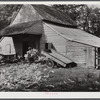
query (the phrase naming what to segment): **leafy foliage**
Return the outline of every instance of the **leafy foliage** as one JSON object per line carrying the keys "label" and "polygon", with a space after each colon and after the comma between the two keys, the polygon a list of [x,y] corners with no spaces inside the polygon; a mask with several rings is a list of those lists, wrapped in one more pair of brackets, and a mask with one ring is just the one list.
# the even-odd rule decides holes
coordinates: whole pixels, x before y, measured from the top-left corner
{"label": "leafy foliage", "polygon": [[95,8],[89,7],[86,5],[80,4],[82,5],[78,5],[72,4],[74,5],[51,5],[57,10],[59,10],[67,14],[77,23],[78,27],[88,32],[97,36],[100,36],[100,30],[99,32],[100,28],[100,9],[99,8]]}
{"label": "leafy foliage", "polygon": [[25,63],[27,64],[22,63],[18,63],[16,64],[8,64],[5,66],[1,66],[0,69],[0,91],[54,91],[52,92],[57,91],[76,91],[100,91],[100,71],[98,70],[83,68],[78,68],[80,67],[74,68],[61,68],[53,69],[49,68],[45,65],[37,64],[33,63],[31,64]]}
{"label": "leafy foliage", "polygon": [[39,87],[39,82],[44,81],[48,76],[49,78],[49,73],[51,69],[46,66],[47,65],[36,64],[32,63],[32,64],[25,63],[27,64],[20,63],[18,64],[14,64],[8,65],[8,64],[4,67],[0,69],[0,91],[35,91],[35,88],[38,87]]}
{"label": "leafy foliage", "polygon": [[[99,32],[100,28],[100,8],[88,7],[87,5],[83,4],[72,4],[64,5],[60,4],[62,5],[58,4],[60,5],[53,5],[51,6],[57,10],[61,11],[66,14],[68,15],[77,23],[78,27],[88,32],[97,36],[100,36],[100,30]],[[0,30],[4,28],[10,24],[13,19],[15,15],[18,11],[22,5],[0,5]]]}
{"label": "leafy foliage", "polygon": [[0,5],[0,30],[7,26],[11,23],[11,21],[19,9],[20,9],[21,5]]}

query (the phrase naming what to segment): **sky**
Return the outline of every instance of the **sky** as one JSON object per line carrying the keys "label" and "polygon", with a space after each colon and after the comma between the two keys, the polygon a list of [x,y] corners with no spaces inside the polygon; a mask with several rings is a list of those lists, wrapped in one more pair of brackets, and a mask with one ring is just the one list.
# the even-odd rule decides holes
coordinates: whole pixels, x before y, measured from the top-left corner
{"label": "sky", "polygon": [[[98,4],[87,4],[88,6],[93,8],[97,7],[100,8],[100,3]],[[3,4],[0,4],[0,8],[4,7],[3,6]],[[45,4],[49,6],[50,5],[52,4]]]}
{"label": "sky", "polygon": [[100,8],[100,4],[88,4],[88,6],[93,8],[97,7]]}

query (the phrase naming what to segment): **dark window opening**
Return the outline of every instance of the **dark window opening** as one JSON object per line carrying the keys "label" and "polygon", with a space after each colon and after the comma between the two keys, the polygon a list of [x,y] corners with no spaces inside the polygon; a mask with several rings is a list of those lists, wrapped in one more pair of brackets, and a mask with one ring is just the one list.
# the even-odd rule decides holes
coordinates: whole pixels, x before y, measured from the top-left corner
{"label": "dark window opening", "polygon": [[45,43],[45,50],[50,50],[52,47],[52,43]]}
{"label": "dark window opening", "polygon": [[53,43],[45,43],[45,51],[50,52],[51,52],[52,44]]}
{"label": "dark window opening", "polygon": [[53,44],[54,43],[45,43],[45,51],[50,52],[51,54],[51,49],[57,50],[56,49]]}
{"label": "dark window opening", "polygon": [[24,56],[28,50],[29,44],[29,42],[28,41],[24,41],[23,44],[23,58]]}

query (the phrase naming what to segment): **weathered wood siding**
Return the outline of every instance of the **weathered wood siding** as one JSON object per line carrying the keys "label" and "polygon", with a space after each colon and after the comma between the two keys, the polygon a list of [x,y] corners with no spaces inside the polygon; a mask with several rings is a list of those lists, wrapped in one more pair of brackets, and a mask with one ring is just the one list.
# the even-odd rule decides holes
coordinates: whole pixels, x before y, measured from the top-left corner
{"label": "weathered wood siding", "polygon": [[87,50],[87,66],[91,67],[91,66],[95,68],[95,62],[96,64],[95,59],[95,48],[93,47],[88,47]]}
{"label": "weathered wood siding", "polygon": [[40,49],[44,49],[44,46],[46,42],[51,43],[52,43],[56,50],[61,53],[65,55],[66,53],[66,40],[62,37],[60,36],[52,30],[47,26],[44,24],[44,32],[42,38],[42,40],[46,40],[41,42],[43,43],[40,44],[41,45],[42,44],[42,48]]}
{"label": "weathered wood siding", "polygon": [[72,59],[81,66],[90,67],[94,67],[95,63],[95,51],[94,50],[95,48],[90,46],[78,43],[69,41],[66,41],[66,55],[71,59]]}
{"label": "weathered wood siding", "polygon": [[25,22],[34,21],[42,19],[41,18],[41,17],[31,5],[23,5],[22,8],[21,8],[13,22],[12,21],[11,25]]}
{"label": "weathered wood siding", "polygon": [[46,35],[45,34],[45,30],[42,34],[41,38],[40,39],[40,51],[45,50],[45,43],[47,43]]}
{"label": "weathered wood siding", "polygon": [[[40,42],[40,44],[41,46],[42,44],[41,49],[44,49],[46,41],[47,42],[53,43],[53,45],[57,51],[73,60],[74,61],[80,66],[87,67],[94,67],[95,63],[95,53],[94,49],[96,48],[90,46],[74,42],[68,40],[63,38],[63,37],[58,34],[53,30],[49,27],[44,24],[44,33],[41,39],[42,42]],[[45,39],[45,41],[42,41],[43,40]]]}

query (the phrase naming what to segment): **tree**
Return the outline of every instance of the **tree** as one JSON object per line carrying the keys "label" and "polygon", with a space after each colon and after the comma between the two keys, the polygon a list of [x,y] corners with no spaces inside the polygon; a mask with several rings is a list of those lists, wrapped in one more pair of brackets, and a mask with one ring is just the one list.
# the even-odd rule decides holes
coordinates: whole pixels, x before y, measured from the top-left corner
{"label": "tree", "polygon": [[18,13],[16,12],[20,9],[21,5],[0,5],[0,30],[4,28],[10,24],[13,17],[14,17],[15,13]]}
{"label": "tree", "polygon": [[83,4],[79,5],[74,4],[72,5],[53,5],[51,6],[57,10],[59,10],[63,12],[64,13],[68,14],[71,18],[72,19],[77,23],[77,26],[85,31],[95,35],[98,36],[100,36],[100,31],[99,33],[100,27],[100,9],[98,8],[93,8],[89,7],[86,5],[81,5]]}

